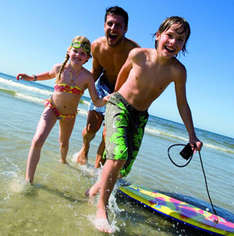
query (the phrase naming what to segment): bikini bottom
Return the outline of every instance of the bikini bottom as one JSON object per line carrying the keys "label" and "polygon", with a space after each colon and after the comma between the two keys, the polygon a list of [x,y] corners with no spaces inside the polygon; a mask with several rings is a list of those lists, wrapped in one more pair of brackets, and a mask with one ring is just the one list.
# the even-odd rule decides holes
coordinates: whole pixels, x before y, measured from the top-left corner
{"label": "bikini bottom", "polygon": [[74,114],[62,114],[58,111],[56,107],[53,103],[51,98],[49,99],[47,99],[45,103],[45,106],[50,108],[54,113],[56,115],[57,119],[61,120],[64,119],[75,118],[77,114],[77,112]]}

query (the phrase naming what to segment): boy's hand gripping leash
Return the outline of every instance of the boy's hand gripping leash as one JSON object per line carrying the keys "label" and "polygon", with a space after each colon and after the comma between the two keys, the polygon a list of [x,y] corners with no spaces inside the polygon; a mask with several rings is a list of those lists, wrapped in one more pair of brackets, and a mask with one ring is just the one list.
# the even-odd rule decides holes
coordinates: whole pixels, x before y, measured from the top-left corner
{"label": "boy's hand gripping leash", "polygon": [[[184,167],[188,165],[191,161],[193,157],[193,151],[190,144],[188,143],[187,145],[181,144],[174,144],[169,146],[168,151],[168,156],[170,160],[175,166],[180,167]],[[176,146],[184,146],[184,148],[180,153],[180,154],[183,158],[187,160],[187,162],[183,165],[179,165],[173,161],[170,155],[170,149]],[[200,162],[203,174],[205,182],[207,194],[212,208],[213,213],[216,215],[218,215],[217,214],[214,207],[209,193],[207,181],[203,164],[200,151],[198,151],[200,160]],[[217,222],[215,223],[218,223],[218,220],[216,220]]]}

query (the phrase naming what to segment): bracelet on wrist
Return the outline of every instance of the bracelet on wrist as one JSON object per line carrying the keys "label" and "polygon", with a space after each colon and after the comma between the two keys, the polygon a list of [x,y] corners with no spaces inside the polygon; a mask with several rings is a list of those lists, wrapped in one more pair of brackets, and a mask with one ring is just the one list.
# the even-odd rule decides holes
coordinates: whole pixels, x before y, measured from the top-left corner
{"label": "bracelet on wrist", "polygon": [[33,75],[33,81],[37,81],[37,76],[35,75]]}

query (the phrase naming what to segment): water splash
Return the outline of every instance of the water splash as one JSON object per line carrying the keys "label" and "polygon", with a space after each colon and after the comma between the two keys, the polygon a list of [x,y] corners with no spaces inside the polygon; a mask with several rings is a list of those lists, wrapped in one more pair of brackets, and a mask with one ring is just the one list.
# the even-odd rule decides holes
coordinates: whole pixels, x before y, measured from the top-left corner
{"label": "water splash", "polygon": [[78,152],[72,155],[72,159],[71,160],[80,171],[81,169],[81,172],[85,175],[92,177],[98,177],[100,171],[101,170],[94,167],[94,166],[88,163],[84,165],[80,165],[80,164],[76,162],[77,158]]}

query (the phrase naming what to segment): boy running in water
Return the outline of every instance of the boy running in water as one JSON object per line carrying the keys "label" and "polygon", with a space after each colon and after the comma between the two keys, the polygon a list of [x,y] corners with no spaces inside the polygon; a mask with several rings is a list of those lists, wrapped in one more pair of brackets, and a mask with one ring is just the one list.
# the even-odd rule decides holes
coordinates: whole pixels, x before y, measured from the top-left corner
{"label": "boy running in water", "polygon": [[181,51],[186,52],[186,43],[190,35],[190,27],[187,21],[180,17],[174,16],[166,19],[160,26],[155,35],[155,49],[141,48],[133,49],[130,53],[118,76],[115,88],[116,93],[112,94],[107,104],[105,119],[106,131],[106,153],[107,159],[102,171],[101,179],[92,186],[88,193],[89,197],[94,197],[99,191],[100,195],[97,206],[96,219],[96,228],[100,231],[109,233],[113,232],[108,220],[107,210],[108,200],[118,177],[124,177],[129,173],[133,163],[135,160],[140,147],[148,117],[148,109],[152,102],[157,99],[171,82],[174,82],[178,109],[189,136],[189,141],[194,151],[196,150],[201,151],[202,143],[196,136],[191,113],[186,96],[186,69],[176,58],[177,54]]}

